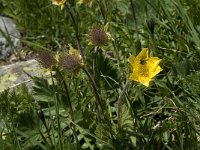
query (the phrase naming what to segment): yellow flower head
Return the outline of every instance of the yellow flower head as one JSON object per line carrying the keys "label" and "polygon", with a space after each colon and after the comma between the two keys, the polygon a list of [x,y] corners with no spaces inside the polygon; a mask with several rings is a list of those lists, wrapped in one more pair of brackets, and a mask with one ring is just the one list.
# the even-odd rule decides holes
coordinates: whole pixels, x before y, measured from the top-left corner
{"label": "yellow flower head", "polygon": [[155,75],[156,76],[160,71],[161,73],[162,69],[159,65],[159,64],[161,60],[157,57],[149,57],[149,52],[148,48],[144,48],[135,58],[132,54],[129,58],[129,62],[131,65],[133,69],[132,71],[133,71],[129,78],[132,80],[139,82],[144,85],[147,86],[149,86],[149,83]]}
{"label": "yellow flower head", "polygon": [[79,4],[83,4],[84,3],[90,5],[88,6],[92,6],[93,0],[79,0],[78,3]]}
{"label": "yellow flower head", "polygon": [[59,64],[62,68],[71,73],[77,73],[83,65],[82,57],[81,56],[79,50],[75,50],[74,48],[70,46],[70,47],[69,51],[62,54],[59,58]]}
{"label": "yellow flower head", "polygon": [[65,5],[66,0],[51,0],[52,2],[52,4],[56,5],[61,7],[61,11],[64,7],[64,3]]}

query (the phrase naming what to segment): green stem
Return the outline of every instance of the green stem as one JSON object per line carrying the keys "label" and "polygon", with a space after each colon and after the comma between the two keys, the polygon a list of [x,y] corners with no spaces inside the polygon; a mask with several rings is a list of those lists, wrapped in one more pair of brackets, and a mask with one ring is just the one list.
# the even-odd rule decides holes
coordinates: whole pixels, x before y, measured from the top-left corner
{"label": "green stem", "polygon": [[84,72],[85,72],[89,79],[92,85],[95,96],[95,98],[101,109],[102,110],[103,110],[103,106],[100,100],[100,97],[98,92],[98,88],[95,81],[94,80],[92,76],[89,72],[86,67],[84,67],[82,68]]}
{"label": "green stem", "polygon": [[[97,88],[98,93],[100,93],[99,88],[100,90],[97,78],[97,65],[96,67],[97,63],[97,59],[98,51],[98,47],[96,47],[94,48],[93,61],[93,77],[95,84],[96,82]],[[97,119],[100,120],[99,111],[99,105],[100,105],[98,101],[96,99],[96,111]]]}
{"label": "green stem", "polygon": [[128,87],[129,83],[129,81],[127,81],[125,85],[118,98],[117,105],[117,111],[118,119],[118,123],[120,123],[121,115],[122,99]]}
{"label": "green stem", "polygon": [[[97,86],[99,86],[97,83],[97,59],[98,51],[98,47],[96,47],[94,48],[93,57],[93,77],[95,82]],[[97,87],[97,88],[98,88],[99,87]]]}
{"label": "green stem", "polygon": [[59,144],[59,148],[62,150],[63,149],[62,145],[61,136],[61,130],[60,125],[59,112],[59,108],[58,101],[59,99],[57,93],[55,93],[56,105],[56,118],[58,126],[58,136]]}
{"label": "green stem", "polygon": [[82,48],[81,47],[80,37],[79,34],[78,23],[77,18],[74,11],[69,4],[66,4],[66,9],[69,14],[72,21],[74,30],[75,32],[76,42],[79,50],[80,50],[82,58],[84,59],[82,60],[86,59],[84,57],[84,53]]}
{"label": "green stem", "polygon": [[[68,88],[67,84],[64,79],[64,78],[59,70],[58,71],[58,72],[62,79],[62,83],[63,83],[67,98],[67,102],[68,106],[69,106],[71,119],[74,121],[74,114],[71,102]],[[74,135],[75,141],[76,139],[77,148],[80,149],[78,138],[76,131],[76,128],[73,124],[72,130]]]}
{"label": "green stem", "polygon": [[157,46],[155,42],[154,37],[151,33],[150,35],[150,40],[152,47],[153,51],[153,55],[157,55],[157,47],[156,49]]}
{"label": "green stem", "polygon": [[[100,9],[101,14],[104,20],[104,23],[105,25],[107,21],[106,14],[103,7],[100,2],[101,1],[97,0],[96,1]],[[121,64],[119,55],[118,50],[116,44],[116,42],[114,41],[112,41],[113,49],[114,47],[114,52],[118,61],[118,64]]]}
{"label": "green stem", "polygon": [[136,28],[135,32],[136,31],[137,40],[139,40],[139,36],[138,31],[137,21],[135,13],[135,7],[134,0],[130,0],[132,13],[135,24],[135,30]]}
{"label": "green stem", "polygon": [[106,23],[106,17],[105,12],[100,2],[100,0],[96,0],[97,4],[99,5],[100,11],[102,15],[102,16]]}
{"label": "green stem", "polygon": [[12,130],[12,133],[14,137],[15,143],[14,141],[14,146],[16,141],[18,148],[19,149],[21,150],[22,149],[18,139],[17,136],[14,125],[13,117],[11,117],[11,124],[12,128],[11,126]]}
{"label": "green stem", "polygon": [[53,144],[50,134],[50,130],[47,125],[45,120],[43,111],[40,109],[42,108],[40,108],[37,113],[38,113],[38,115],[44,126],[47,132],[49,140],[50,140],[51,148],[53,145]]}
{"label": "green stem", "polygon": [[84,67],[82,68],[84,72],[85,72],[89,79],[92,85],[94,93],[95,93],[95,98],[101,109],[101,113],[104,114],[104,118],[106,122],[106,124],[107,122],[110,128],[110,131],[109,131],[111,134],[113,140],[114,138],[112,132],[112,125],[110,121],[109,116],[106,110],[106,104],[104,109],[104,107],[103,107],[104,105],[103,106],[102,102],[99,96],[98,89],[96,83],[93,78],[89,72],[86,67]]}

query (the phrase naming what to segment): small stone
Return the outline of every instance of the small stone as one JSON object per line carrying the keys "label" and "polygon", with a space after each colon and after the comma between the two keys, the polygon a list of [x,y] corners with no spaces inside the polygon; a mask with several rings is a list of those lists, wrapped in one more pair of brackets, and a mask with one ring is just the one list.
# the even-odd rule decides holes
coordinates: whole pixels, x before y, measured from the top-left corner
{"label": "small stone", "polygon": [[[0,60],[5,60],[15,52],[15,49],[19,47],[20,41],[20,34],[15,25],[12,19],[6,17],[0,16]],[[7,39],[10,39],[12,43],[12,44],[9,43]]]}
{"label": "small stone", "polygon": [[32,84],[32,79],[24,72],[26,72],[30,75],[34,77],[35,76],[39,76],[44,75],[44,71],[40,66],[36,60],[32,59],[33,60],[24,61],[2,66],[0,66],[0,92],[1,92],[8,88],[12,88],[18,86],[22,84],[25,84],[29,86],[29,88]]}

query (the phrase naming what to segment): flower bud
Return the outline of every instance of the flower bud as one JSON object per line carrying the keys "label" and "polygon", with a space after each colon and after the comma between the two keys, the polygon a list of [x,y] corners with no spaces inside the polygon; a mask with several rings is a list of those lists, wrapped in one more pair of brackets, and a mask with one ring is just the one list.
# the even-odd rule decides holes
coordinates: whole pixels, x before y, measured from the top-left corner
{"label": "flower bud", "polygon": [[147,26],[152,36],[154,33],[154,31],[155,23],[153,18],[151,18],[147,20]]}

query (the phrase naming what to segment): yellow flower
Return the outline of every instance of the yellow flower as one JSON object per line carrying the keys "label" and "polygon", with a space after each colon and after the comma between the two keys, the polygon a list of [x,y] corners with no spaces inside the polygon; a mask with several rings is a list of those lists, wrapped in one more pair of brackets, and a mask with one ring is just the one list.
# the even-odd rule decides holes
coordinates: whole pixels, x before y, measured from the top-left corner
{"label": "yellow flower", "polygon": [[133,69],[132,71],[133,71],[129,78],[132,80],[139,82],[144,85],[147,86],[149,86],[149,83],[155,75],[156,76],[160,71],[161,73],[162,69],[159,65],[159,64],[161,60],[157,57],[149,57],[149,52],[148,48],[144,48],[135,58],[132,54],[129,58],[129,62],[131,65]]}
{"label": "yellow flower", "polygon": [[93,1],[94,0],[79,0],[78,3],[79,4],[84,4],[82,3],[88,4],[91,8]]}
{"label": "yellow flower", "polygon": [[65,5],[66,0],[51,0],[52,2],[52,4],[56,5],[61,7],[61,11],[64,7],[64,3]]}

